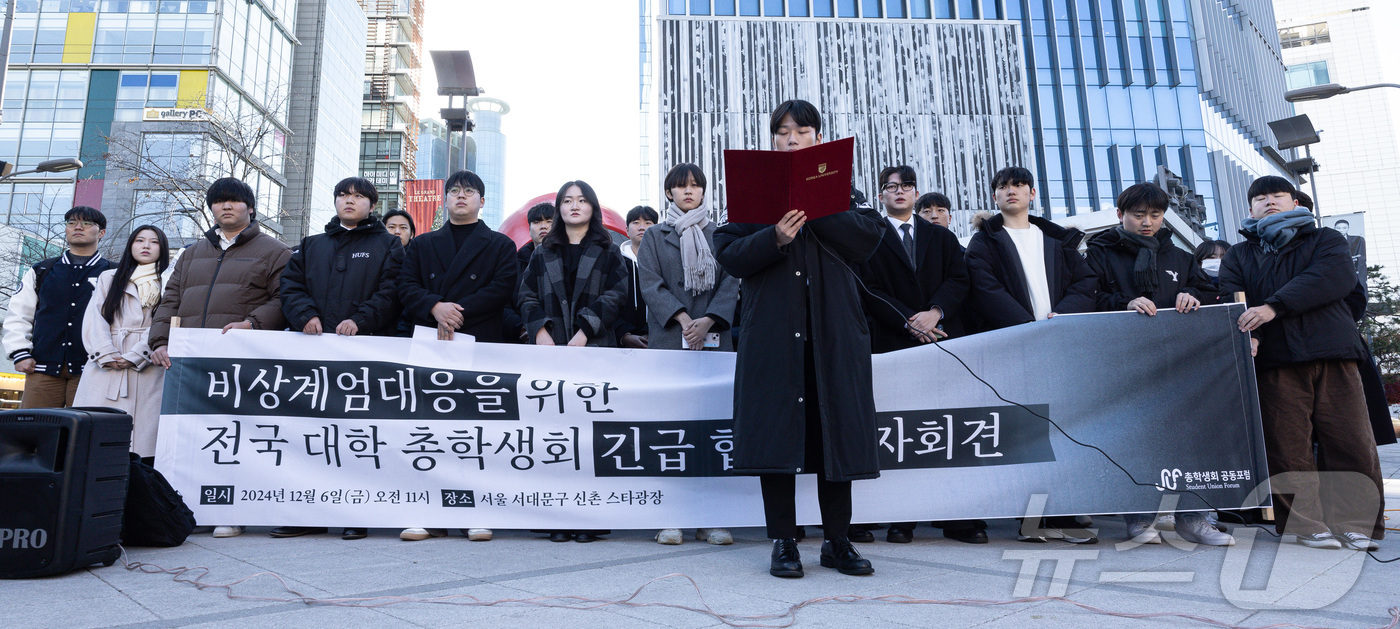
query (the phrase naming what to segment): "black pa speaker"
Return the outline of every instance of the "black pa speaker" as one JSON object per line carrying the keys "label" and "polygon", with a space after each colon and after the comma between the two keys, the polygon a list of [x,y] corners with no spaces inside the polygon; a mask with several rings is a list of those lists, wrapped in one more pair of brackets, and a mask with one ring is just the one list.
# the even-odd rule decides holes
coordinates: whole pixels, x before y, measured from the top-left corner
{"label": "black pa speaker", "polygon": [[118,559],[129,468],[128,454],[133,420],[126,413],[110,409],[74,409],[26,409],[0,412],[0,578],[24,578],[60,574],[99,563],[110,566]]}

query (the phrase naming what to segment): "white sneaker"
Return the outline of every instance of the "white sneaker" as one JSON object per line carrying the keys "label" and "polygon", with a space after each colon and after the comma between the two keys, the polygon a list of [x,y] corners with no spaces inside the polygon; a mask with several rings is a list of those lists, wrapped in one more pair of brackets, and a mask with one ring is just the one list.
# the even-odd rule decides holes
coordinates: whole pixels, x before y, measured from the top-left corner
{"label": "white sneaker", "polygon": [[1342,545],[1353,550],[1362,551],[1379,551],[1379,545],[1375,540],[1361,533],[1348,532],[1342,534],[1339,539]]}
{"label": "white sneaker", "polygon": [[705,541],[714,545],[729,545],[733,543],[733,539],[731,534],[727,529],[719,528],[710,529],[703,528],[697,529],[696,538],[699,541]]}
{"label": "white sneaker", "polygon": [[481,528],[471,528],[466,530],[467,537],[469,541],[490,541],[493,537],[493,533],[491,529]]}
{"label": "white sneaker", "polygon": [[217,526],[213,529],[212,536],[216,538],[223,538],[234,537],[242,535],[245,530],[245,526]]}
{"label": "white sneaker", "polygon": [[399,536],[401,540],[408,541],[419,541],[427,539],[431,537],[443,537],[447,535],[446,529],[438,529],[416,528],[407,528],[402,531]]}
{"label": "white sneaker", "polygon": [[1304,535],[1296,535],[1296,539],[1297,543],[1311,548],[1324,549],[1339,549],[1343,547],[1341,543],[1329,530],[1324,532]]}
{"label": "white sneaker", "polygon": [[1160,544],[1162,541],[1160,533],[1154,526],[1154,519],[1149,517],[1144,517],[1140,519],[1129,519],[1127,523],[1127,537],[1129,542],[1140,544]]}
{"label": "white sneaker", "polygon": [[1231,546],[1235,545],[1235,539],[1227,533],[1223,533],[1216,529],[1204,516],[1197,514],[1196,517],[1182,517],[1177,523],[1175,531],[1183,540],[1193,543],[1212,546]]}
{"label": "white sneaker", "polygon": [[1160,531],[1171,531],[1175,530],[1176,524],[1176,519],[1174,514],[1163,514],[1156,517],[1155,528]]}
{"label": "white sneaker", "polygon": [[673,529],[665,529],[658,531],[655,539],[659,544],[666,545],[680,545],[683,541],[683,536],[680,530],[672,528]]}

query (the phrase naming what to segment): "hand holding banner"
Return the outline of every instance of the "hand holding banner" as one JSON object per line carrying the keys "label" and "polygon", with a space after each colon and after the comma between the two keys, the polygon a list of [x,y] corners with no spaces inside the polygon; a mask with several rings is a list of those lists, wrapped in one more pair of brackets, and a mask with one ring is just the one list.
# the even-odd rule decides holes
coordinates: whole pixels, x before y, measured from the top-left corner
{"label": "hand holding banner", "polygon": [[[764,519],[757,478],[731,475],[734,353],[553,347],[373,337],[309,336],[292,332],[193,330],[173,329],[156,463],[187,498],[200,521],[250,525],[555,529],[601,529],[762,526]],[[1166,492],[1134,485],[1099,452],[1071,443],[1040,416],[1050,417],[1076,439],[1102,447],[1141,482],[1196,492],[1216,506],[1236,509],[1267,474],[1248,338],[1234,326],[1241,304],[1147,317],[1128,312],[1066,316],[873,357],[881,478],[853,484],[855,521],[874,522],[1017,517],[1035,494],[1047,494],[1046,515],[1153,512]],[[799,522],[819,522],[811,474],[799,476]],[[956,353],[1012,403],[1000,400],[939,346]],[[1199,497],[1182,494],[1178,509],[1205,509]]]}

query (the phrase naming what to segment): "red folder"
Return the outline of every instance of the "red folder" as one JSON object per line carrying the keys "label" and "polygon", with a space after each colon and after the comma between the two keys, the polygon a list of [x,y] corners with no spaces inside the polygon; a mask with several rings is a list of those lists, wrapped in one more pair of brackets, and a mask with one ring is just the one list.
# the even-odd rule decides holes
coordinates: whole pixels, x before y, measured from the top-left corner
{"label": "red folder", "polygon": [[852,181],[854,138],[846,138],[790,152],[755,150],[724,150],[726,201],[729,222],[742,223],[775,224],[791,209],[801,209],[809,220],[849,210]]}

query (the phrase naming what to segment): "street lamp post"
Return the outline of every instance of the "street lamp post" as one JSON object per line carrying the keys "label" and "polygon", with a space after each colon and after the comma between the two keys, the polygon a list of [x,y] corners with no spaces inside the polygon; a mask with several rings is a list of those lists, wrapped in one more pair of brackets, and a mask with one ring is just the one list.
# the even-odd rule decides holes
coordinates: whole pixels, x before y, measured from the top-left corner
{"label": "street lamp post", "polygon": [[[56,173],[72,171],[83,167],[83,163],[77,158],[62,158],[40,162],[34,169],[16,172],[9,172],[0,177],[1,182],[22,175],[38,173]],[[12,171],[12,165],[6,162],[0,161],[0,173],[7,171]]]}
{"label": "street lamp post", "polygon": [[1320,142],[1319,132],[1315,130],[1309,118],[1305,113],[1288,118],[1269,122],[1268,125],[1274,134],[1277,141],[1277,149],[1281,151],[1292,148],[1303,147],[1305,152],[1305,159],[1292,161],[1287,166],[1291,172],[1299,175],[1307,174],[1312,189],[1313,205],[1313,212],[1317,225],[1321,225],[1320,201],[1317,195],[1315,176],[1317,165],[1310,152],[1310,145]]}
{"label": "street lamp post", "polygon": [[1374,84],[1351,88],[1332,83],[1307,87],[1286,91],[1284,97],[1287,102],[1302,102],[1325,99],[1334,96],[1354,92],[1385,87],[1400,88],[1400,84],[1388,83]]}
{"label": "street lamp post", "polygon": [[[459,131],[463,134],[460,155],[460,170],[466,170],[467,162],[467,136],[473,127],[466,103],[467,97],[480,95],[483,91],[476,83],[470,52],[462,51],[430,51],[438,83],[438,95],[448,97],[448,107],[441,110],[440,114],[448,126],[449,133]],[[463,97],[462,107],[453,107],[453,99],[456,95]]]}

